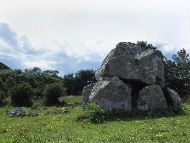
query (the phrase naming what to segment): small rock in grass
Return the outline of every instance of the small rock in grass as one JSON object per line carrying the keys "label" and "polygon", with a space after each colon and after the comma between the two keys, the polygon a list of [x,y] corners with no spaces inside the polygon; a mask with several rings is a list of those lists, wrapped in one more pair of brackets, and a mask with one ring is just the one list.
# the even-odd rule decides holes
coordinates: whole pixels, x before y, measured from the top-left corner
{"label": "small rock in grass", "polygon": [[39,114],[38,113],[30,112],[29,111],[28,116],[36,117],[34,116],[39,116]]}
{"label": "small rock in grass", "polygon": [[68,110],[64,110],[63,113],[68,114],[70,112]]}
{"label": "small rock in grass", "polygon": [[64,107],[60,108],[64,111],[62,112],[68,114],[70,112]]}
{"label": "small rock in grass", "polygon": [[50,108],[48,107],[43,107],[43,110],[48,110]]}
{"label": "small rock in grass", "polygon": [[54,115],[62,114],[62,112],[57,112],[55,111],[51,113]]}
{"label": "small rock in grass", "polygon": [[9,116],[14,117],[22,117],[26,115],[25,111],[25,107],[19,107],[21,108],[14,109],[9,112],[8,113]]}
{"label": "small rock in grass", "polygon": [[38,105],[34,105],[30,108],[33,110],[39,110],[40,108],[40,106]]}

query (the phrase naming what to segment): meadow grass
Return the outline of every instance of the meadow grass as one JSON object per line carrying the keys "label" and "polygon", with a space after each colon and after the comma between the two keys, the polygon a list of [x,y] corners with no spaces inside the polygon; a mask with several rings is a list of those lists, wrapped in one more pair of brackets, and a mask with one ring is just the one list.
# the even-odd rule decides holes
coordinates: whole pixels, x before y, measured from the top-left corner
{"label": "meadow grass", "polygon": [[82,96],[75,96],[69,95],[71,96],[61,97],[60,96],[60,100],[59,98],[60,102],[64,102],[71,105],[78,105],[82,103],[82,98],[83,100]]}
{"label": "meadow grass", "polygon": [[[190,142],[190,123],[189,116],[190,106],[187,104],[183,104],[183,107],[185,107],[185,114],[180,115],[176,116],[162,117],[146,117],[142,116],[140,117],[122,118],[109,120],[104,123],[99,124],[91,123],[89,120],[77,122],[76,119],[78,116],[83,114],[83,110],[81,106],[73,107],[68,107],[70,114],[60,114],[56,115],[50,114],[54,111],[58,111],[61,110],[61,107],[54,107],[44,110],[45,109],[35,110],[35,112],[40,113],[40,116],[34,117],[24,116],[26,117],[8,117],[7,112],[14,108],[12,107],[4,107],[0,108],[0,142],[4,143],[8,143],[39,142],[43,143],[47,142],[56,143],[62,142],[64,143],[68,142],[79,143],[110,142],[115,143],[148,143],[166,143],[170,142],[175,143],[179,143],[183,142],[186,143]],[[27,112],[31,112],[31,109],[27,107]]]}

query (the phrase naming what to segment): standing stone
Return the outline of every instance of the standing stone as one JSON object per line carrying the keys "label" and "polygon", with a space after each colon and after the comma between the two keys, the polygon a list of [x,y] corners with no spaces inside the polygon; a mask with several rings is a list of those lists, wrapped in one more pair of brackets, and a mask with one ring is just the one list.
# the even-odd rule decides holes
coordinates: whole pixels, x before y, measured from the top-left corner
{"label": "standing stone", "polygon": [[137,101],[137,108],[140,110],[144,111],[158,109],[162,109],[167,108],[167,103],[164,95],[160,86],[156,85],[150,85],[152,86],[148,86],[144,87],[141,91],[140,89],[139,97]]}
{"label": "standing stone", "polygon": [[112,50],[104,60],[100,68],[96,71],[95,75],[97,79],[101,77],[108,76],[116,76],[120,78],[121,79],[130,80],[134,80],[142,82],[148,84],[157,84],[161,86],[161,87],[165,87],[164,70],[164,63],[163,59],[164,57],[160,51],[153,49],[148,49],[144,47],[142,47],[136,44],[130,43],[122,42],[117,45],[115,49]]}
{"label": "standing stone", "polygon": [[105,78],[100,78],[99,80],[94,86],[89,97],[89,101],[92,103],[95,103],[99,105],[104,109],[109,112],[123,112],[131,110],[131,90],[128,85],[127,85],[117,77],[103,77]]}
{"label": "standing stone", "polygon": [[89,102],[89,96],[91,92],[93,87],[94,87],[95,83],[93,83],[84,87],[82,92],[83,98],[83,107],[85,107]]}
{"label": "standing stone", "polygon": [[181,105],[182,101],[178,94],[176,94],[178,93],[173,90],[169,88],[167,88],[168,94],[171,100],[171,103],[173,107],[179,107]]}

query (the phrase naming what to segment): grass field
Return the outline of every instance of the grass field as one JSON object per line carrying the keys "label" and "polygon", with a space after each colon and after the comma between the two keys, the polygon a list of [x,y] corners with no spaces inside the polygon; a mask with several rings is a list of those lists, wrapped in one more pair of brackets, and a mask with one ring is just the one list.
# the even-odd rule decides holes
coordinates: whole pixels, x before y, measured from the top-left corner
{"label": "grass field", "polygon": [[[147,117],[142,117],[124,118],[109,120],[104,123],[100,124],[96,124],[86,121],[76,122],[77,116],[82,115],[83,111],[81,106],[72,107],[68,107],[69,114],[62,114],[54,115],[50,113],[62,110],[61,107],[54,107],[44,110],[46,109],[34,110],[42,115],[35,117],[8,117],[7,112],[14,108],[12,107],[6,107],[0,108],[0,142],[5,143],[40,142],[42,143],[47,142],[51,143],[56,142],[60,142],[67,143],[65,142],[84,143],[104,142],[121,143],[119,142],[126,143],[166,143],[170,142],[175,143],[186,143],[190,142],[190,121],[189,116],[190,106],[187,104],[183,104],[186,114],[178,116],[162,117],[157,118]],[[66,100],[71,104],[76,104],[75,97],[70,97]],[[79,101],[82,97],[77,97]],[[27,108],[28,112],[32,109]]]}

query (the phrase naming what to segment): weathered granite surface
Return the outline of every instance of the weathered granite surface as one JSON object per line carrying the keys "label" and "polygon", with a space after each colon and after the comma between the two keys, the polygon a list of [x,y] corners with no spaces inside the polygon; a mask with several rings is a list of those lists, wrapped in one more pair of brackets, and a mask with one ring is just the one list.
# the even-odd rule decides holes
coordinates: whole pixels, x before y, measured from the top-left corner
{"label": "weathered granite surface", "polygon": [[96,72],[95,74],[97,81],[96,83],[84,87],[83,91],[84,107],[89,103],[95,103],[99,105],[104,109],[109,112],[124,112],[129,111],[133,108],[141,111],[145,111],[159,109],[164,109],[169,107],[167,106],[174,106],[172,107],[180,106],[181,102],[181,99],[175,91],[166,87],[165,85],[164,70],[164,57],[160,51],[153,48],[142,47],[137,44],[124,42],[120,42],[107,56],[104,60],[100,68]]}

